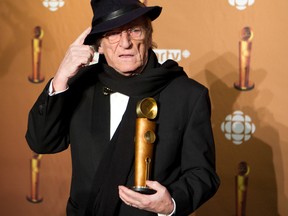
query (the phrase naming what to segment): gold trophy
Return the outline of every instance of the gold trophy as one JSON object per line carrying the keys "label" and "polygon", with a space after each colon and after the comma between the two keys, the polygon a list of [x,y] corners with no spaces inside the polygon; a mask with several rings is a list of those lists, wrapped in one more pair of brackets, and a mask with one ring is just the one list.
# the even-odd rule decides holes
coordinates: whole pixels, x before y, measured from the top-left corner
{"label": "gold trophy", "polygon": [[238,166],[238,174],[236,177],[236,216],[245,216],[246,214],[245,209],[246,211],[246,201],[247,195],[248,181],[248,177],[250,170],[250,169],[247,163],[245,162],[240,162]]}
{"label": "gold trophy", "polygon": [[32,158],[30,160],[30,170],[31,174],[30,178],[31,188],[31,192],[30,196],[27,196],[27,200],[33,203],[37,203],[42,202],[43,199],[39,197],[39,181],[40,165],[40,161],[42,157],[42,155],[40,154],[34,154]]}
{"label": "gold trophy", "polygon": [[252,45],[253,31],[249,28],[251,27],[245,27],[242,29],[241,36],[241,40],[239,43],[239,81],[234,83],[234,87],[239,90],[250,90],[254,88],[254,82],[253,84],[250,80],[249,82],[250,64]]}
{"label": "gold trophy", "polygon": [[155,131],[156,125],[155,121],[150,121],[156,118],[158,109],[156,101],[152,98],[145,98],[139,102],[138,102],[136,110],[137,113],[135,137],[135,168],[134,185],[131,189],[138,192],[145,194],[152,194],[156,193],[156,191],[146,186],[146,180],[149,180],[151,173],[151,169],[153,161],[153,144],[156,139]]}
{"label": "gold trophy", "polygon": [[40,83],[44,81],[44,77],[45,76],[41,75],[40,69],[41,61],[41,56],[42,40],[44,33],[44,32],[40,26],[36,26],[34,29],[34,37],[32,40],[32,74],[28,76],[28,80],[33,83]]}

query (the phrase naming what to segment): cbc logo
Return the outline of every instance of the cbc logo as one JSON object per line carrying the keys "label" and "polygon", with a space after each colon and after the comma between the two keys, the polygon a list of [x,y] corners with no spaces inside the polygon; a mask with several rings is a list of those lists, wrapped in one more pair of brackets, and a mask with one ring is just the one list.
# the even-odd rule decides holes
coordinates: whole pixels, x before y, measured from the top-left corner
{"label": "cbc logo", "polygon": [[247,8],[247,6],[250,6],[254,4],[255,0],[228,0],[230,5],[233,6],[234,6],[239,10],[243,10]]}
{"label": "cbc logo", "polygon": [[63,7],[65,3],[64,0],[45,0],[42,2],[45,7],[49,9],[49,10],[54,12],[55,11],[59,9],[57,8]]}
{"label": "cbc logo", "polygon": [[243,143],[244,141],[248,141],[251,137],[251,135],[255,132],[256,128],[251,119],[248,115],[246,115],[241,111],[236,111],[231,114],[227,115],[224,122],[222,122],[221,127],[222,132],[224,132],[225,136],[228,140],[232,140],[233,144],[239,145]]}

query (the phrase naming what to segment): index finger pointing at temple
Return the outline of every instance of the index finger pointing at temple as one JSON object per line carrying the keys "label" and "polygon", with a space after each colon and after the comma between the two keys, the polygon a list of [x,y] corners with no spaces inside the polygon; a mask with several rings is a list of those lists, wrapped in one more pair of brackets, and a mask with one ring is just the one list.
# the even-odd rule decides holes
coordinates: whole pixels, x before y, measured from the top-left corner
{"label": "index finger pointing at temple", "polygon": [[88,27],[88,28],[84,30],[72,44],[75,45],[81,45],[83,44],[86,37],[90,32],[91,31],[91,27]]}

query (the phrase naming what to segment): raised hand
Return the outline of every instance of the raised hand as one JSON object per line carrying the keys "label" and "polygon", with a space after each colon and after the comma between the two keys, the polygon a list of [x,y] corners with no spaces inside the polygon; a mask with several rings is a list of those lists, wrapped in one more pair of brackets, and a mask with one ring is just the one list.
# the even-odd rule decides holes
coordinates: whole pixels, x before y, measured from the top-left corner
{"label": "raised hand", "polygon": [[78,37],[69,47],[59,67],[57,72],[54,77],[53,82],[53,90],[56,91],[61,91],[66,89],[67,87],[67,83],[70,78],[76,75],[80,68],[84,66],[89,64],[92,60],[94,55],[94,50],[91,46],[87,45],[84,45],[83,43],[86,37],[90,32],[91,30],[91,26],[84,31]]}

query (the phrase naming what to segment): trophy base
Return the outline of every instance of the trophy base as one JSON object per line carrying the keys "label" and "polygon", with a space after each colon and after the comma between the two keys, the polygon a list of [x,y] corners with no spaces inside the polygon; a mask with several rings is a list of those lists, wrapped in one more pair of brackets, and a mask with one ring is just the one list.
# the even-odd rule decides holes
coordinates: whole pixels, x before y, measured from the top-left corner
{"label": "trophy base", "polygon": [[254,83],[250,82],[249,82],[247,86],[244,86],[240,85],[240,82],[236,82],[235,81],[234,86],[237,90],[246,91],[252,90],[255,86]]}
{"label": "trophy base", "polygon": [[32,83],[39,84],[37,83],[41,83],[46,79],[43,77],[38,78],[40,79],[33,78],[32,76],[28,76],[28,80]]}
{"label": "trophy base", "polygon": [[39,199],[34,199],[30,197],[27,196],[26,198],[29,202],[34,203],[39,203],[43,201],[43,198]]}
{"label": "trophy base", "polygon": [[138,192],[143,194],[152,195],[150,194],[155,194],[157,191],[147,187],[141,186],[133,186],[131,189],[136,192]]}

